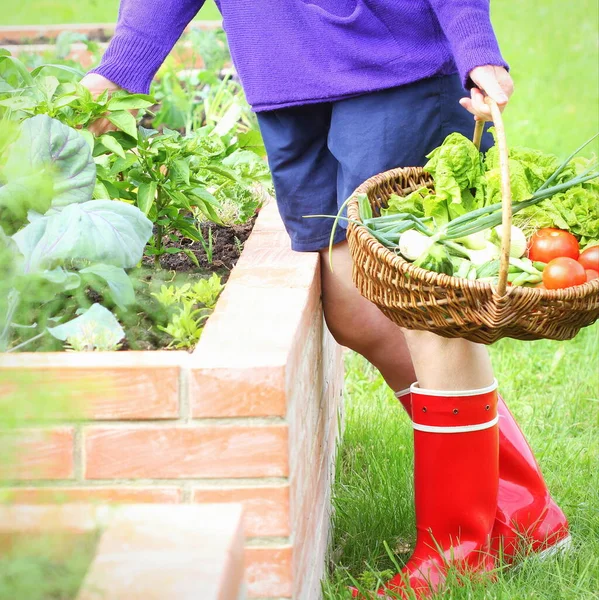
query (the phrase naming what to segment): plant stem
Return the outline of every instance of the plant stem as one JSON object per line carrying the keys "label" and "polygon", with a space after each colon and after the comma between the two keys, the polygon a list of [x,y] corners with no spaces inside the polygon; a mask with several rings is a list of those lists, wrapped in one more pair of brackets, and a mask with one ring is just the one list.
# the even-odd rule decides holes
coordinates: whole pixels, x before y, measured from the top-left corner
{"label": "plant stem", "polygon": [[31,343],[39,339],[44,336],[46,332],[44,331],[35,336],[5,351],[8,353],[13,352],[14,352]]}
{"label": "plant stem", "polygon": [[597,133],[572,153],[556,170],[537,190],[536,193],[537,193],[547,188],[559,175],[576,155],[585,147],[593,141],[593,140],[599,136],[599,133]]}
{"label": "plant stem", "polygon": [[162,251],[163,225],[156,225],[155,244],[156,253],[154,257],[154,265],[156,269],[161,269],[160,258]]}
{"label": "plant stem", "polygon": [[11,323],[20,301],[20,293],[13,288],[10,291],[8,295],[8,306],[6,318],[2,332],[0,335],[0,352],[4,352],[8,347],[9,338]]}
{"label": "plant stem", "polygon": [[[162,253],[162,247],[163,249],[162,241],[164,233],[164,227],[156,222],[156,233],[154,234],[156,255],[155,253],[154,258],[154,265],[156,269],[161,269],[160,261],[160,257]],[[159,186],[156,201],[156,206],[158,219],[162,218],[160,214],[163,206],[162,200],[163,198],[163,193]]]}

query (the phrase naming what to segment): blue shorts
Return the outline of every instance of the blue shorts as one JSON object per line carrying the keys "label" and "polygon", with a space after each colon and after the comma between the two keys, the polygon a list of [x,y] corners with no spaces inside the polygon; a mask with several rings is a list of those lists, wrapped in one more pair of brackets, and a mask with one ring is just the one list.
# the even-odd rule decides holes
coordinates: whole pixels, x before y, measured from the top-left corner
{"label": "blue shorts", "polygon": [[[292,248],[297,251],[316,251],[328,246],[333,220],[302,217],[313,214],[336,215],[340,206],[360,184],[373,175],[400,166],[421,166],[425,164],[427,154],[442,143],[446,136],[457,131],[471,138],[474,127],[473,117],[457,103],[466,94],[457,75],[428,78],[412,84],[328,103],[320,103],[257,113],[273,176],[278,208],[291,239]],[[345,225],[336,231],[335,244],[345,239]],[[492,136],[487,133],[483,136],[483,150],[492,145]]]}

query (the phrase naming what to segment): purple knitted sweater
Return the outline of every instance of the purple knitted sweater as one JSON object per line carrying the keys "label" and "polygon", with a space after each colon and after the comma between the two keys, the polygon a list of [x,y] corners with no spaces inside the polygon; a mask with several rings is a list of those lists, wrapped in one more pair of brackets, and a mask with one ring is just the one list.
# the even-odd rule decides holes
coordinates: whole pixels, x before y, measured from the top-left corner
{"label": "purple knitted sweater", "polygon": [[[249,102],[256,111],[334,100],[359,94],[398,86],[432,76],[459,73],[466,87],[471,69],[487,64],[507,66],[501,55],[490,21],[489,0],[219,0],[219,4],[234,63],[242,81]],[[147,92],[153,77],[186,26],[202,6],[204,0],[122,0],[116,33],[96,72],[131,92]]]}

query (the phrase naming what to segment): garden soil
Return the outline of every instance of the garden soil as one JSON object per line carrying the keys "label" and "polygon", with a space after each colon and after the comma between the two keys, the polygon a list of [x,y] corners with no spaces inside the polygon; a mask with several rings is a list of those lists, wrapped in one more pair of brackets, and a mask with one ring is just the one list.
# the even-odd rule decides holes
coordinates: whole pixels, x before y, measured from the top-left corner
{"label": "garden soil", "polygon": [[[244,244],[252,230],[256,218],[242,225],[223,226],[212,224],[202,225],[201,229],[205,240],[212,236],[213,249],[212,262],[209,261],[205,251],[200,243],[185,239],[175,242],[168,242],[166,246],[191,250],[198,261],[201,269],[210,273],[217,272],[225,283],[229,273],[237,262]],[[162,268],[178,272],[186,272],[197,271],[197,265],[184,253],[166,254],[161,257],[160,262]]]}

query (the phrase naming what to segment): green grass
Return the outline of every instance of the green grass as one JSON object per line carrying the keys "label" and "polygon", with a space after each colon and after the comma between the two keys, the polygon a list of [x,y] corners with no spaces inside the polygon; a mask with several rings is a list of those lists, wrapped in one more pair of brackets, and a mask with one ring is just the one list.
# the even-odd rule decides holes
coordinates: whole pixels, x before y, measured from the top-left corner
{"label": "green grass", "polygon": [[[582,332],[571,342],[519,342],[504,340],[492,347],[492,358],[502,392],[534,449],[552,493],[570,520],[576,548],[567,556],[542,563],[530,559],[521,569],[500,572],[497,583],[487,586],[458,585],[441,597],[449,599],[544,600],[599,598],[599,326]],[[375,573],[394,567],[383,544],[388,543],[400,565],[409,558],[415,535],[412,493],[412,432],[408,418],[378,373],[358,355],[348,356],[346,429],[337,464],[338,477],[334,489],[335,516],[332,560],[334,565],[331,580],[325,584],[325,599],[340,600],[348,597],[345,588],[351,576],[367,583],[376,581]]]}
{"label": "green grass", "polygon": [[[119,0],[76,0],[72,1],[58,0],[20,0],[16,2],[8,2],[2,9],[2,25],[22,25],[84,23],[108,23],[116,21],[119,4]],[[220,19],[220,15],[212,0],[208,0],[200,12],[198,18],[208,20]]]}
{"label": "green grass", "polygon": [[18,537],[8,551],[4,548],[0,565],[0,598],[8,600],[74,600],[82,583],[96,550],[98,538],[96,534],[84,535],[75,537],[71,534],[48,534],[37,536]]}
{"label": "green grass", "polygon": [[[557,154],[564,157],[599,130],[599,51],[597,40],[599,25],[599,4],[594,0],[573,0],[567,3],[556,0],[540,2],[515,2],[511,0],[492,0],[493,20],[504,56],[510,65],[515,84],[515,93],[505,116],[508,144],[526,145]],[[599,154],[599,141],[594,151]]]}

